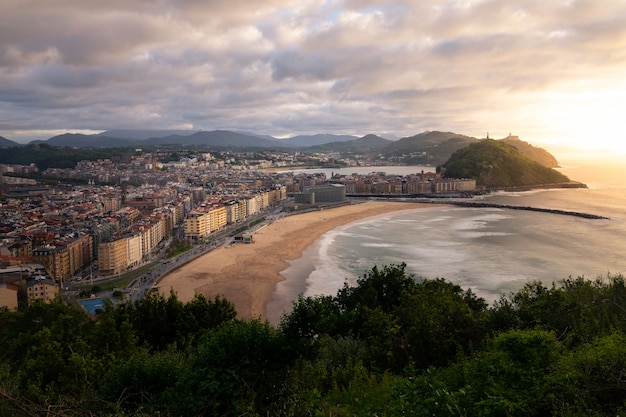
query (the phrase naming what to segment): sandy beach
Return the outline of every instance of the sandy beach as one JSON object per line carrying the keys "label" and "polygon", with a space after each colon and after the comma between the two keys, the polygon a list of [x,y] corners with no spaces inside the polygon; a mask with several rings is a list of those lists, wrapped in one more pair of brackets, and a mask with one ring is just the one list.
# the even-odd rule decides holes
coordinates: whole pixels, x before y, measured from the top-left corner
{"label": "sandy beach", "polygon": [[374,201],[284,217],[253,234],[255,243],[247,244],[240,243],[216,249],[179,268],[162,279],[158,286],[161,293],[167,296],[172,288],[182,302],[188,302],[197,294],[201,294],[210,299],[220,295],[233,302],[240,318],[265,318],[265,306],[272,297],[277,283],[284,279],[280,273],[289,266],[287,261],[300,258],[304,250],[323,234],[340,226],[361,219],[394,211],[409,210],[432,205],[421,203],[410,203]]}

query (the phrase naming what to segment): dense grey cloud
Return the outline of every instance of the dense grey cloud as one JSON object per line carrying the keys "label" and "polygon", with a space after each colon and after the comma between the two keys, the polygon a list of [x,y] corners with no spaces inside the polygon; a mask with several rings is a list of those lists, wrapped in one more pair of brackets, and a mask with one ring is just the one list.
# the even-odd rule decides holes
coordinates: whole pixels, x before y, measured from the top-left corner
{"label": "dense grey cloud", "polygon": [[[68,0],[2,0],[0,23],[0,135],[21,141],[59,131],[93,131],[118,128],[155,129],[173,128],[246,130],[278,136],[315,133],[386,134],[406,137],[430,129],[451,130],[476,136],[506,134],[511,130],[528,140],[545,140],[587,127],[567,123],[567,117],[580,106],[596,106],[594,113],[606,127],[614,113],[604,111],[626,97],[622,80],[626,62],[626,2],[619,0],[527,0],[385,1],[351,0],[260,1],[246,0],[117,0],[108,2]],[[555,128],[554,123],[570,125],[570,130]]]}

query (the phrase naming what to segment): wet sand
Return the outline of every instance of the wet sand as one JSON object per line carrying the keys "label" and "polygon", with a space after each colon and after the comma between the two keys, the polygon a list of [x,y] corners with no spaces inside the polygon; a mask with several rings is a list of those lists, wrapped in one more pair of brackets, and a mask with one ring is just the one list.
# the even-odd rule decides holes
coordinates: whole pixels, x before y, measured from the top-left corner
{"label": "wet sand", "polygon": [[220,247],[204,255],[174,271],[162,279],[158,285],[160,292],[167,296],[172,288],[182,302],[190,301],[197,293],[211,299],[218,295],[223,296],[234,304],[240,318],[265,318],[265,306],[272,298],[277,283],[284,279],[280,273],[289,267],[288,261],[300,258],[303,252],[323,234],[338,227],[361,219],[394,211],[415,209],[433,205],[424,203],[369,201],[364,203],[287,216],[254,233],[254,243],[248,244],[239,243],[226,247]]}

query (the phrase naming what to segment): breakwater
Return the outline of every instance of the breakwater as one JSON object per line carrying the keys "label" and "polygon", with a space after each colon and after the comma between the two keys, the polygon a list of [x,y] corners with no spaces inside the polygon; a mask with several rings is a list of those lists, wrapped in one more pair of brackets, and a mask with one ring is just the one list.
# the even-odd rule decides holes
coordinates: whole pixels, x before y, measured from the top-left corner
{"label": "breakwater", "polygon": [[608,220],[608,217],[592,214],[580,212],[562,210],[558,209],[541,208],[529,206],[519,206],[481,202],[469,201],[444,201],[438,200],[432,202],[438,204],[449,204],[464,207],[489,208],[495,208],[541,212],[554,214],[574,216],[589,219],[604,220]]}
{"label": "breakwater", "polygon": [[394,201],[427,203],[436,204],[445,204],[473,208],[495,208],[517,210],[522,210],[573,216],[587,219],[600,220],[610,220],[609,217],[586,213],[556,209],[543,208],[528,206],[521,206],[481,202],[466,200],[459,200],[455,198],[471,198],[471,196],[463,195],[437,195],[437,197],[421,195],[417,196],[395,195],[350,195],[351,198],[358,200],[365,199]]}

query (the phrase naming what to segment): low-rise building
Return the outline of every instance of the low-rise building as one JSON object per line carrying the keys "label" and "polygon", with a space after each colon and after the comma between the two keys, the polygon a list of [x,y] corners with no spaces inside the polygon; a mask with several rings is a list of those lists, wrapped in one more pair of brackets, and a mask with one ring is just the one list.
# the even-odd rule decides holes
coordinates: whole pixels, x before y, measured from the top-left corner
{"label": "low-rise building", "polygon": [[310,193],[314,194],[313,200],[315,203],[326,202],[341,202],[345,201],[346,191],[345,185],[335,184],[325,186],[320,186],[308,187],[304,189],[303,193]]}
{"label": "low-rise building", "polygon": [[0,308],[4,307],[11,311],[17,310],[18,304],[18,288],[16,285],[7,283],[0,283]]}

